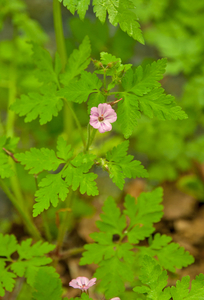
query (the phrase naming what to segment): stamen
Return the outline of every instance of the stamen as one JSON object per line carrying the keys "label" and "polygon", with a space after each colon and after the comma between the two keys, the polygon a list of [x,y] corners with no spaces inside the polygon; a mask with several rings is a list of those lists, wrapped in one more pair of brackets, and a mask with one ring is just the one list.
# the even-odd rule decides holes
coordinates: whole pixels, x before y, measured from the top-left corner
{"label": "stamen", "polygon": [[100,122],[104,120],[105,119],[101,116],[99,117],[98,118],[98,119]]}

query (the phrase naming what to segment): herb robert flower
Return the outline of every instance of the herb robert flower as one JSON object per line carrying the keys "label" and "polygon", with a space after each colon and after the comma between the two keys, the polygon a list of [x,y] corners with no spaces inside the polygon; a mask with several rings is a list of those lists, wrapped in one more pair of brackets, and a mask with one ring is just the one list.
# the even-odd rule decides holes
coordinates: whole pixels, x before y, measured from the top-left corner
{"label": "herb robert flower", "polygon": [[100,104],[99,103],[98,107],[92,107],[91,110],[90,121],[90,125],[96,129],[98,129],[100,133],[103,133],[112,129],[112,127],[111,123],[115,122],[117,119],[117,115],[113,108],[112,108],[110,104],[104,103]]}
{"label": "herb robert flower", "polygon": [[96,278],[92,278],[90,281],[87,277],[77,277],[76,279],[72,279],[69,283],[69,287],[70,285],[71,287],[80,289],[82,291],[87,291],[88,289],[89,288],[94,285],[97,279]]}

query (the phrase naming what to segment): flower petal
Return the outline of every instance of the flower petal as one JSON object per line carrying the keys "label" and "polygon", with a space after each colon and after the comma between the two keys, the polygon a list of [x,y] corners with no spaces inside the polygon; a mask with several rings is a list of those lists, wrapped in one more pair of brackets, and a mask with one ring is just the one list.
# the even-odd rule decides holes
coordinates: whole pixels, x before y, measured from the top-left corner
{"label": "flower petal", "polygon": [[91,110],[91,114],[94,115],[99,116],[98,109],[97,107],[92,107]]}
{"label": "flower petal", "polygon": [[103,121],[103,122],[100,123],[100,127],[98,129],[100,133],[105,133],[103,132],[111,131],[112,127],[112,125],[108,122]]}
{"label": "flower petal", "polygon": [[98,110],[99,116],[100,116],[104,115],[107,110],[111,108],[111,105],[110,105],[106,103],[103,103],[98,105]]}
{"label": "flower petal", "polygon": [[96,282],[97,278],[92,278],[89,282],[87,286],[88,287],[89,287],[93,286]]}

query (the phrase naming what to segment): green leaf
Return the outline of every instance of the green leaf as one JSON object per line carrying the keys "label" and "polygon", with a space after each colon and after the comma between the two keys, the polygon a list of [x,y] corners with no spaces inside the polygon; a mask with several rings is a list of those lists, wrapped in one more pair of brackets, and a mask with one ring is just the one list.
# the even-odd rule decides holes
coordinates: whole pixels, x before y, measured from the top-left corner
{"label": "green leaf", "polygon": [[51,121],[53,116],[57,116],[59,111],[63,108],[63,102],[57,94],[56,85],[52,83],[43,86],[39,88],[39,92],[31,92],[26,95],[22,95],[20,99],[17,99],[15,103],[11,105],[11,109],[15,111],[19,116],[26,116],[24,122],[30,122],[38,117],[41,119],[39,121],[41,125],[45,124],[50,121]]}
{"label": "green leaf", "polygon": [[88,7],[90,4],[90,0],[59,0],[59,2],[63,2],[63,4],[74,16],[74,14],[76,10],[81,20],[83,20],[85,16],[87,9],[88,11]]}
{"label": "green leaf", "polygon": [[141,66],[137,67],[134,73],[132,69],[130,69],[126,72],[122,79],[122,85],[125,91],[119,93],[119,97],[124,99],[118,103],[118,121],[121,127],[122,132],[127,139],[132,133],[137,124],[137,119],[139,119],[142,111],[146,116],[151,118],[155,116],[159,119],[163,120],[180,119],[186,119],[187,117],[184,111],[180,107],[175,104],[173,96],[164,94],[164,90],[160,87],[161,85],[158,81],[162,79],[165,70],[166,64],[166,59],[161,59],[148,65],[144,68]]}
{"label": "green leaf", "polygon": [[88,101],[88,111],[89,115],[92,107],[98,107],[98,106],[100,103],[104,103],[105,101],[105,96],[101,94],[102,93],[98,91],[98,92],[90,94]]}
{"label": "green leaf", "polygon": [[104,213],[100,215],[102,221],[97,221],[97,227],[102,231],[109,232],[113,234],[117,234],[121,236],[122,232],[126,226],[126,220],[124,215],[121,216],[121,214],[120,210],[117,206],[113,198],[112,197],[108,197],[104,204],[103,209],[103,211]]}
{"label": "green leaf", "polygon": [[[160,87],[161,85],[158,81],[162,79],[165,72],[166,65],[167,61],[165,58],[155,61],[151,64],[147,65],[144,70],[142,66],[137,67],[135,71],[134,76],[132,76],[132,86],[129,90],[136,94],[136,95],[141,96],[148,93],[149,92],[153,89],[157,87]],[[123,87],[125,87],[125,79],[123,82]]]}
{"label": "green leaf", "polygon": [[30,151],[26,151],[25,153],[21,153],[15,154],[15,158],[16,157],[18,161],[20,161],[22,165],[25,165],[25,170],[30,170],[29,173],[32,174],[37,174],[43,171],[44,170],[51,171],[51,170],[55,171],[62,162],[59,158],[56,157],[55,153],[52,149],[44,148],[39,149],[33,148],[31,148]]}
{"label": "green leaf", "polygon": [[159,222],[163,214],[162,210],[163,206],[161,205],[163,192],[161,188],[158,188],[153,191],[149,193],[141,193],[137,200],[137,203],[135,203],[135,199],[129,195],[126,196],[124,205],[125,207],[124,213],[130,218],[130,224],[128,232],[128,238],[129,242],[135,244],[147,237],[154,231],[153,223]]}
{"label": "green leaf", "polygon": [[2,152],[1,154],[0,152],[0,176],[2,179],[7,178],[8,178],[14,175],[14,173],[12,169],[11,168],[11,167],[8,162],[8,158],[6,154]]}
{"label": "green leaf", "polygon": [[1,232],[0,235],[0,246],[1,244],[0,251],[0,256],[9,258],[11,254],[15,252],[17,248],[17,241],[14,235],[7,235],[9,234],[3,235]]}
{"label": "green leaf", "polygon": [[[147,293],[147,299],[158,300],[169,300],[171,297],[170,293],[168,289],[163,290],[167,284],[167,280],[168,278],[167,273],[166,271],[162,271],[162,269],[156,261],[156,260],[152,258],[149,256],[144,256],[144,257],[141,262],[141,266],[139,278],[144,285],[145,283],[145,286],[137,287],[136,286],[133,290],[138,293]],[[147,284],[149,288],[146,286]]]}
{"label": "green leaf", "polygon": [[[19,259],[23,260],[24,259],[28,260],[34,257],[38,257],[42,256],[44,258],[43,256],[51,251],[55,249],[56,246],[47,242],[38,241],[38,242],[34,244],[30,244],[32,243],[32,239],[28,239],[26,240],[21,242],[21,244],[17,246],[17,250],[19,255]],[[47,259],[46,256],[45,258]],[[49,259],[50,261],[50,258]]]}
{"label": "green leaf", "polygon": [[[185,248],[178,246],[180,245],[176,243],[172,243],[168,244],[171,239],[165,235],[166,239],[166,246],[165,244],[164,237],[159,234],[156,234],[154,239],[151,245],[150,244],[150,249],[153,249],[156,254],[161,265],[166,269],[172,271],[170,272],[175,272],[177,267],[177,269],[181,269],[182,267],[186,267],[194,262],[194,260],[193,256],[189,254],[189,252],[184,249]],[[162,238],[163,239],[162,243],[163,247],[159,250],[158,244],[162,244],[161,243],[160,239]]]}
{"label": "green leaf", "polygon": [[[61,83],[65,85],[65,86],[69,84],[70,80],[71,80],[76,76],[80,74],[81,74],[82,71],[86,69],[90,62],[90,58],[89,58],[91,53],[90,42],[88,36],[86,36],[83,41],[79,47],[79,50],[75,49],[70,56],[67,63],[65,73],[61,74],[60,79],[61,79]],[[70,3],[74,3],[69,1],[68,1]]]}
{"label": "green leaf", "polygon": [[47,50],[43,48],[39,45],[34,43],[32,43],[33,53],[32,57],[33,61],[36,65],[38,69],[34,72],[35,76],[40,80],[38,81],[48,84],[51,82],[58,84],[57,74],[56,74],[54,70],[53,65],[52,59],[50,54]]}
{"label": "green leaf", "polygon": [[59,158],[64,160],[64,162],[65,162],[70,159],[73,155],[73,150],[71,150],[71,145],[67,145],[67,142],[62,138],[64,137],[59,137],[57,143],[57,157],[59,157]]}
{"label": "green leaf", "polygon": [[[15,149],[19,140],[19,138],[6,138],[6,136],[1,136],[0,139],[0,177],[3,178],[1,179],[8,178],[14,175],[14,173],[9,162],[9,155],[5,152],[7,151],[11,151],[12,153]],[[5,148],[5,150],[2,149]]]}
{"label": "green leaf", "polygon": [[140,26],[138,22],[137,21],[137,17],[134,10],[135,8],[133,1],[128,0],[130,1],[125,0],[117,1],[105,0],[107,1],[98,0],[94,0],[93,3],[94,7],[94,11],[101,22],[105,22],[106,16],[106,11],[107,11],[109,15],[109,19],[110,23],[114,26],[120,25],[121,29],[126,32],[130,36],[137,40],[141,43],[143,44],[144,42],[140,28]]}
{"label": "green leaf", "polygon": [[11,269],[16,275],[21,277],[24,276],[27,278],[27,282],[32,286],[34,282],[35,276],[40,267],[50,263],[53,260],[50,258],[45,256],[45,254],[49,253],[51,251],[55,248],[55,245],[48,244],[47,242],[43,243],[40,241],[33,245],[31,245],[32,239],[28,239],[24,241],[19,245],[17,246],[17,250],[19,255],[19,259],[11,265]]}
{"label": "green leaf", "polygon": [[172,272],[176,272],[176,268],[180,269],[189,265],[193,263],[194,259],[184,248],[179,246],[179,244],[175,243],[170,243],[172,239],[172,238],[165,235],[160,235],[158,232],[154,237],[153,241],[152,241],[150,246],[148,248],[144,247],[139,247],[140,251],[141,251],[141,255],[146,254],[153,256],[157,256],[159,263],[166,269]]}
{"label": "green leaf", "polygon": [[179,279],[176,283],[176,286],[172,286],[170,291],[173,299],[176,300],[181,300],[186,299],[186,298],[189,294],[189,288],[190,280],[190,276],[186,276],[182,278],[180,282]]}
{"label": "green leaf", "polygon": [[189,292],[190,277],[188,276],[183,277],[181,280],[182,281],[178,281],[177,280],[176,287],[172,286],[171,289],[170,289],[173,300],[186,300],[184,299],[193,300],[203,300],[204,298],[204,274],[201,274],[195,277],[197,278],[193,280],[191,284],[191,288]]}
{"label": "green leaf", "polygon": [[99,265],[100,266],[96,271],[94,275],[97,279],[102,279],[101,284],[100,283],[101,288],[105,290],[105,297],[108,298],[114,297],[116,295],[120,294],[125,291],[125,288],[124,281],[133,281],[134,277],[133,270],[132,272],[131,266],[130,266],[126,263],[122,262],[117,256],[113,256],[113,257],[107,260],[103,260]]}
{"label": "green leaf", "polygon": [[113,182],[122,190],[125,182],[124,180],[127,176],[129,178],[144,177],[148,177],[148,173],[147,172],[144,168],[139,161],[133,160],[134,157],[130,155],[127,155],[127,150],[129,145],[129,141],[124,141],[124,142],[117,146],[107,153],[106,157],[108,161],[106,162],[109,170],[109,175]]}
{"label": "green leaf", "polygon": [[133,94],[127,93],[123,93],[118,96],[124,99],[118,103],[118,108],[117,112],[118,122],[121,128],[121,130],[123,134],[126,139],[130,137],[134,129],[137,125],[137,120],[141,118],[141,114],[139,110],[139,106],[137,97]]}
{"label": "green leaf", "polygon": [[115,255],[114,244],[112,241],[112,234],[110,233],[105,233],[99,232],[101,233],[95,233],[91,234],[91,236],[95,241],[100,243],[98,243],[88,244],[84,246],[84,249],[88,251],[83,252],[83,256],[80,261],[80,265],[84,265],[93,263],[97,264],[103,260],[104,259],[108,259]]}
{"label": "green leaf", "polygon": [[63,293],[62,287],[62,283],[60,279],[58,273],[54,272],[55,268],[40,268],[36,274],[35,278],[34,287],[35,291],[32,296],[33,296],[33,299],[38,300],[43,300],[47,299],[52,300],[61,300],[62,298],[62,291]]}
{"label": "green leaf", "polygon": [[46,209],[47,210],[50,206],[51,203],[54,207],[56,207],[60,198],[63,202],[66,198],[68,193],[69,192],[67,183],[62,179],[62,175],[61,172],[57,174],[50,174],[43,178],[39,184],[39,190],[37,190],[35,194],[36,198],[35,200],[36,202],[33,207],[33,216],[35,217],[45,210]]}
{"label": "green leaf", "polygon": [[97,178],[97,174],[95,174],[91,172],[87,173],[90,169],[94,163],[94,160],[96,156],[92,154],[86,154],[80,153],[72,160],[71,160],[69,165],[64,168],[63,173],[63,177],[65,177],[65,181],[69,187],[71,184],[74,191],[79,188],[82,194],[86,193],[90,196],[91,195],[93,196],[98,195],[98,189],[94,180]]}
{"label": "green leaf", "polygon": [[151,90],[148,94],[138,98],[140,110],[146,115],[151,118],[154,116],[161,120],[172,120],[170,119],[176,120],[180,119],[180,120],[188,118],[184,111],[182,111],[181,107],[175,105],[174,101],[174,97],[170,95],[165,95],[163,92],[165,91],[161,88]]}
{"label": "green leaf", "polygon": [[68,84],[59,92],[62,97],[65,97],[68,101],[72,101],[77,103],[81,103],[87,101],[90,94],[95,92],[99,93],[100,91],[99,90],[102,85],[102,83],[99,79],[96,74],[84,71],[82,71],[81,74],[81,78],[77,81],[72,81]]}
{"label": "green leaf", "polygon": [[11,292],[13,290],[15,282],[14,277],[15,279],[16,275],[8,271],[5,267],[6,263],[4,261],[0,260],[0,295],[2,298],[5,294],[5,290]]}

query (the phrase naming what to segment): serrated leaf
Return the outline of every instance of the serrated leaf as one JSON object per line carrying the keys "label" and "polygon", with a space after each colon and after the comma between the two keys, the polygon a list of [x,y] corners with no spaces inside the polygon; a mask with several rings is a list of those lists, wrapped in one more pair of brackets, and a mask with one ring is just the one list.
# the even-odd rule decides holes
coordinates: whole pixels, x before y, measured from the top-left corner
{"label": "serrated leaf", "polygon": [[68,84],[59,92],[61,96],[65,97],[68,101],[76,102],[77,103],[81,103],[87,101],[90,94],[92,93],[99,92],[100,87],[102,86],[102,82],[99,79],[95,73],[92,73],[84,71],[82,72],[81,73],[81,78],[77,81],[72,81]]}
{"label": "serrated leaf", "polygon": [[84,19],[86,12],[87,11],[90,4],[90,0],[79,0],[78,2],[77,11],[80,18],[82,20]]}
{"label": "serrated leaf", "polygon": [[27,278],[27,282],[32,286],[34,282],[35,276],[40,266],[43,266],[50,263],[53,260],[50,258],[45,256],[45,254],[49,253],[51,251],[55,248],[55,245],[49,244],[45,242],[40,241],[31,246],[32,240],[33,239],[27,239],[17,246],[17,250],[19,255],[19,259],[11,265],[11,270],[17,275],[21,277],[24,276]]}
{"label": "serrated leaf", "polygon": [[100,93],[102,92],[98,92],[90,94],[88,101],[88,112],[90,115],[91,108],[94,107],[99,107],[97,106],[101,103],[104,103],[105,101],[105,96]]}
{"label": "serrated leaf", "polygon": [[0,139],[0,177],[3,178],[1,179],[8,178],[14,175],[14,173],[9,162],[9,158],[5,151],[3,149],[4,147],[7,151],[8,150],[13,152],[15,149],[19,140],[19,138],[14,138],[16,137],[10,138],[6,138],[6,136],[1,136]]}
{"label": "serrated leaf", "polygon": [[137,125],[137,120],[140,119],[141,115],[140,110],[139,112],[138,100],[134,94],[126,93],[127,94],[124,93],[120,96],[124,99],[118,103],[118,108],[117,112],[118,122],[121,128],[121,130],[125,138],[129,138],[131,135],[134,129]]}
{"label": "serrated leaf", "polygon": [[190,291],[189,292],[190,278],[189,276],[182,277],[181,281],[177,281],[176,286],[177,287],[172,286],[171,289],[170,289],[173,300],[199,300],[197,299],[202,300],[204,299],[204,274],[201,274],[197,276],[196,277],[192,282]]}
{"label": "serrated leaf", "polygon": [[60,198],[63,202],[66,198],[68,193],[69,192],[67,183],[62,179],[61,175],[63,174],[60,173],[56,174],[50,174],[43,178],[39,184],[39,190],[37,190],[35,194],[36,198],[35,200],[36,202],[33,207],[33,216],[35,217],[45,210],[47,210],[51,204],[55,207],[56,207]]}
{"label": "serrated leaf", "polygon": [[127,155],[127,150],[129,143],[129,141],[125,141],[122,143],[114,148],[106,154],[107,161],[107,165],[109,170],[109,175],[113,182],[122,190],[125,182],[124,178],[148,177],[148,173],[147,172],[144,168],[139,161],[133,160],[135,161],[132,160],[134,157],[130,155]]}
{"label": "serrated leaf", "polygon": [[[61,79],[61,83],[65,85],[65,86],[69,84],[70,80],[72,80],[75,76],[79,75],[82,71],[86,69],[90,62],[90,58],[89,58],[91,53],[90,42],[88,36],[86,36],[79,47],[79,50],[75,49],[70,56],[67,63],[65,73],[61,74],[60,79]],[[70,1],[67,2],[71,3]]]}
{"label": "serrated leaf", "polygon": [[76,10],[81,20],[83,20],[85,16],[86,12],[88,9],[89,3],[90,5],[90,0],[59,0],[59,2],[63,2],[63,5],[66,6],[69,11],[74,15],[74,14]]}
{"label": "serrated leaf", "polygon": [[71,145],[67,145],[67,142],[62,138],[64,137],[59,137],[57,143],[57,157],[58,157],[64,160],[65,162],[73,156],[73,150],[71,150]]}
{"label": "serrated leaf", "polygon": [[35,290],[33,294],[33,299],[38,300],[43,300],[47,299],[52,300],[61,300],[62,298],[62,291],[63,293],[62,287],[62,283],[57,273],[54,273],[53,269],[41,268],[40,268],[36,274],[35,278],[34,287]]}
{"label": "serrated leaf", "polygon": [[74,159],[70,161],[70,163],[63,171],[63,176],[68,186],[72,185],[72,188],[75,192],[79,187],[81,194],[87,193],[87,195],[91,195],[93,196],[98,195],[98,189],[94,180],[97,178],[97,174],[95,174],[92,172],[87,173],[90,169],[94,163],[94,160],[96,156],[92,154],[89,154],[79,153]]}
{"label": "serrated leaf", "polygon": [[163,214],[162,210],[163,206],[159,204],[162,202],[162,197],[163,193],[161,188],[158,188],[150,193],[141,193],[137,200],[137,203],[135,203],[135,199],[129,195],[126,196],[125,201],[125,208],[124,212],[130,219],[130,224],[128,232],[128,239],[130,243],[138,243],[139,240],[143,240],[144,238],[149,236],[154,230],[153,223],[158,222],[161,218]]}
{"label": "serrated leaf", "polygon": [[[147,65],[144,70],[143,70],[142,66],[137,67],[135,71],[133,79],[132,86],[129,90],[136,94],[136,95],[141,96],[148,93],[149,92],[153,89],[157,87],[160,87],[161,85],[158,81],[162,79],[165,71],[167,60],[164,58],[159,60],[155,61],[151,64]],[[123,87],[124,85],[124,80],[123,82]]]}
{"label": "serrated leaf", "polygon": [[96,271],[94,275],[98,279],[102,279],[101,285],[101,288],[105,289],[105,294],[106,298],[110,298],[116,296],[114,295],[120,294],[125,291],[124,281],[131,281],[134,279],[134,275],[130,265],[121,261],[117,256],[115,256],[107,260],[103,260],[99,265],[100,266]]}
{"label": "serrated leaf", "polygon": [[171,271],[171,272],[175,272],[177,267],[179,269],[181,269],[183,267],[185,267],[193,263],[194,261],[193,255],[192,257],[187,250],[186,252],[184,248],[179,246],[179,244],[175,243],[171,243],[165,246],[159,251],[158,249],[157,253],[158,252],[157,256],[159,261],[164,268]]}
{"label": "serrated leaf", "polygon": [[112,241],[112,234],[108,233],[95,233],[90,236],[97,242],[99,242],[99,244],[96,243],[84,245],[84,249],[88,251],[83,252],[83,256],[80,261],[80,265],[90,264],[93,263],[97,264],[103,260],[104,259],[108,259],[115,255],[114,244]]}
{"label": "serrated leaf", "polygon": [[190,276],[186,276],[182,278],[180,282],[179,279],[176,283],[176,286],[172,286],[170,292],[171,290],[171,294],[174,300],[181,300],[186,299],[187,295],[188,297],[189,292]]}
{"label": "serrated leaf", "polygon": [[1,232],[0,235],[0,246],[1,244],[0,251],[0,256],[9,258],[11,254],[15,252],[17,248],[17,241],[14,235],[7,235],[9,234],[3,235]]}
{"label": "serrated leaf", "polygon": [[16,275],[8,271],[5,267],[5,265],[6,265],[4,261],[0,260],[0,295],[2,298],[5,294],[5,290],[11,292],[13,290],[15,282],[14,277],[15,279]]}
{"label": "serrated leaf", "polygon": [[104,204],[103,209],[103,211],[104,213],[100,215],[102,221],[97,221],[97,227],[102,231],[109,232],[113,234],[116,234],[121,235],[121,234],[123,230],[126,226],[126,222],[125,217],[123,214],[122,216],[120,210],[117,206],[113,198],[112,197],[108,197]]}
{"label": "serrated leaf", "polygon": [[34,43],[32,43],[32,47],[33,53],[32,58],[38,69],[34,72],[36,77],[38,78],[40,82],[48,83],[53,82],[58,83],[57,76],[53,68],[53,66],[52,59],[50,54],[47,50],[43,48],[39,45]]}
{"label": "serrated leaf", "polygon": [[17,99],[15,103],[11,105],[11,109],[15,111],[19,116],[26,116],[24,120],[26,122],[31,122],[39,117],[39,121],[41,125],[45,124],[50,121],[51,121],[53,116],[57,116],[59,111],[63,108],[63,102],[57,94],[56,85],[52,83],[48,84],[43,86],[39,88],[39,92],[31,92],[26,95],[21,95],[20,99]]}
{"label": "serrated leaf", "polygon": [[161,88],[151,90],[148,94],[138,98],[140,110],[146,115],[151,118],[154,116],[161,120],[169,120],[173,119],[176,120],[180,119],[180,120],[188,118],[184,111],[182,111],[181,107],[177,106],[175,106],[174,101],[174,97],[170,95],[165,95],[163,92],[165,91]]}
{"label": "serrated leaf", "polygon": [[26,240],[21,242],[21,244],[17,246],[17,249],[19,256],[20,259],[31,259],[32,257],[43,256],[43,255],[48,253],[53,250],[56,246],[47,242],[38,241],[38,242],[32,245],[32,239],[28,239]]}
{"label": "serrated leaf", "polygon": [[2,179],[7,178],[8,178],[14,175],[14,173],[12,169],[11,168],[11,167],[8,162],[8,158],[6,154],[2,152],[1,154],[0,152],[0,176]]}
{"label": "serrated leaf", "polygon": [[[147,293],[147,299],[158,300],[169,300],[171,297],[170,293],[168,289],[163,290],[167,284],[167,280],[168,278],[167,273],[166,271],[162,271],[162,269],[156,261],[156,260],[152,258],[149,256],[144,256],[144,257],[141,262],[141,266],[139,278],[143,284],[145,284],[145,286],[140,287],[136,287],[133,289],[135,292],[142,293]],[[148,287],[146,285],[147,285],[151,288],[146,288]]]}
{"label": "serrated leaf", "polygon": [[26,151],[25,153],[21,153],[15,154],[15,158],[16,157],[18,161],[20,161],[22,165],[25,165],[25,170],[30,170],[29,173],[32,174],[37,174],[43,171],[44,170],[51,171],[51,170],[55,171],[62,162],[59,158],[56,157],[55,153],[52,149],[44,148],[39,149],[33,148],[31,148],[30,151]]}
{"label": "serrated leaf", "polygon": [[108,12],[109,16],[109,20],[112,25],[116,27],[118,23],[123,31],[127,32],[127,34],[131,36],[135,39],[139,41],[140,43],[144,43],[139,23],[137,21],[137,17],[134,11],[134,5],[132,1],[127,1],[123,0],[119,1],[114,1],[108,0],[104,1],[100,0],[94,0],[93,3],[94,7],[94,11],[101,22],[105,22],[106,16],[106,12]]}
{"label": "serrated leaf", "polygon": [[141,252],[141,255],[145,253],[146,254],[153,256],[157,256],[158,258],[159,263],[166,269],[172,272],[176,272],[176,268],[180,269],[189,265],[193,263],[194,259],[184,248],[179,246],[179,244],[175,243],[168,243],[171,242],[172,238],[165,235],[160,235],[158,232],[154,237],[154,238],[151,244],[148,248],[143,247],[139,247]]}

